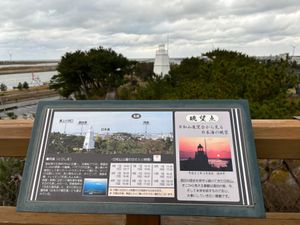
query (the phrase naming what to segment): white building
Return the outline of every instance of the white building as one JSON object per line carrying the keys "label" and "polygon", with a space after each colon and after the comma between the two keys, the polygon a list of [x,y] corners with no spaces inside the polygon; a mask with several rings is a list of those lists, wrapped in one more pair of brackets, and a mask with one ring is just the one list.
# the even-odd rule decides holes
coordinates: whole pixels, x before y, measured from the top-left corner
{"label": "white building", "polygon": [[164,44],[160,44],[162,45],[159,45],[159,49],[156,52],[155,60],[154,63],[154,67],[153,71],[156,75],[163,76],[169,73],[170,69],[170,65],[168,53],[168,50],[165,49],[165,45]]}
{"label": "white building", "polygon": [[83,149],[88,150],[88,151],[95,148],[94,133],[93,128],[92,130],[92,126],[91,125],[85,136],[84,144],[83,145]]}
{"label": "white building", "polygon": [[297,64],[300,64],[300,56],[292,56],[291,59],[291,61],[296,61]]}

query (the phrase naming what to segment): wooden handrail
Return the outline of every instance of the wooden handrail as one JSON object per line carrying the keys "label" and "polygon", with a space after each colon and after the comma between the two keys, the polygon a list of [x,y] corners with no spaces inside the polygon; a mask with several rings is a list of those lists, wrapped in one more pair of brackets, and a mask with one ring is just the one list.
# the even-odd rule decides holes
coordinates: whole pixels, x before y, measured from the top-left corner
{"label": "wooden handrail", "polygon": [[[288,225],[293,225],[300,224],[300,213],[268,213],[265,219],[232,218],[212,217],[189,217],[167,216],[121,215],[76,214],[38,213],[20,213],[15,211],[15,207],[0,207],[0,224],[33,224],[37,225],[58,224],[72,225],[75,224],[85,225],[90,224],[109,224],[146,225],[151,224],[155,225],[186,224],[196,225],[205,224],[212,225],[241,224],[246,225],[250,224],[257,225],[266,224],[279,225],[283,224]],[[300,159],[300,121],[294,120],[252,120],[254,134],[257,154],[258,158],[287,159]],[[32,128],[33,122],[29,120],[0,120],[0,156],[25,156],[27,150]]]}
{"label": "wooden handrail", "polygon": [[83,225],[122,225],[126,224],[126,215],[95,214],[82,214],[60,213],[43,213],[21,212],[17,212],[15,207],[7,207],[0,206],[0,225],[4,224],[9,225],[22,225],[26,224],[35,225],[78,225],[78,224]]}
{"label": "wooden handrail", "polygon": [[161,225],[284,225],[299,225],[300,219],[300,213],[267,213],[265,218],[260,219],[252,218],[235,218],[213,217],[199,217],[195,216],[191,217],[191,216],[187,217],[179,216],[161,216]]}
{"label": "wooden handrail", "polygon": [[[296,120],[252,120],[253,128],[255,139],[257,153],[257,157],[264,159],[270,158],[275,159],[300,159],[300,121]],[[0,156],[25,156],[31,134],[33,122],[30,120],[0,120]]]}
{"label": "wooden handrail", "polygon": [[300,219],[300,213],[266,213],[266,218],[259,219],[245,218],[236,218],[214,217],[186,216],[146,216],[142,215],[136,216],[116,215],[104,214],[82,214],[60,213],[43,213],[21,212],[17,212],[15,207],[2,207],[0,209],[0,225],[23,225],[27,224],[34,225],[104,225],[157,225],[220,225],[272,225],[299,225]]}

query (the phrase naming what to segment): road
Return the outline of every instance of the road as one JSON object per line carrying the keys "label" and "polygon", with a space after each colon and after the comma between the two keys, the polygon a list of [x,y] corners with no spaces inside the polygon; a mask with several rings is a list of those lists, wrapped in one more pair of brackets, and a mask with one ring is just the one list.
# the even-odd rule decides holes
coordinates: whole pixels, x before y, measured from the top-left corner
{"label": "road", "polygon": [[38,102],[42,100],[49,101],[58,100],[62,98],[60,96],[56,96],[54,97],[49,97],[36,99],[13,103],[10,104],[0,105],[0,116],[1,118],[6,117],[8,112],[12,112],[20,118],[25,117],[30,117],[31,115],[36,113],[36,110]]}

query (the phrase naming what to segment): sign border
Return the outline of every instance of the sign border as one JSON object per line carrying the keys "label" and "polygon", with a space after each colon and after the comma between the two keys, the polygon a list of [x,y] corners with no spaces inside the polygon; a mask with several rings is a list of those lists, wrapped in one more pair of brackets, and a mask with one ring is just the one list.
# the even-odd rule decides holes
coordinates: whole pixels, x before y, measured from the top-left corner
{"label": "sign border", "polygon": [[[40,101],[38,105],[37,112],[28,149],[17,205],[17,211],[56,212],[85,213],[109,213],[128,214],[171,215],[191,215],[214,216],[247,217],[265,217],[265,212],[259,174],[252,128],[248,104],[248,100],[155,100],[139,101],[135,100],[129,101],[116,100],[108,101],[98,100],[100,101],[67,101]],[[151,110],[159,110],[186,111],[197,110],[201,111],[201,108],[216,109],[223,109],[236,108],[240,109],[240,113],[242,132],[246,156],[247,165],[245,169],[249,172],[249,185],[251,189],[254,204],[251,206],[232,205],[224,204],[188,204],[180,203],[176,204],[162,203],[132,203],[126,202],[122,203],[73,201],[67,202],[58,202],[30,201],[30,194],[33,177],[32,176],[36,165],[39,152],[38,151],[42,135],[42,131],[45,127],[46,109],[67,109],[71,110],[92,109],[97,109],[101,111],[110,110],[116,111]]]}

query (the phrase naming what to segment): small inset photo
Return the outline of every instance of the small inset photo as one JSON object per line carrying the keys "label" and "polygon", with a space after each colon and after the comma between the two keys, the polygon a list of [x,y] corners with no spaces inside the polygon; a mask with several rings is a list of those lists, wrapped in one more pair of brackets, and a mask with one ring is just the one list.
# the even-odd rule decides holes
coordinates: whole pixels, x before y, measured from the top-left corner
{"label": "small inset photo", "polygon": [[103,195],[107,195],[107,179],[105,178],[86,178],[84,179],[83,190],[83,195],[88,196],[94,196]]}
{"label": "small inset photo", "polygon": [[161,155],[153,155],[153,162],[161,162]]}
{"label": "small inset photo", "polygon": [[180,159],[180,170],[183,171],[232,171],[232,164],[230,144],[228,138],[212,137],[180,137],[179,141]]}

